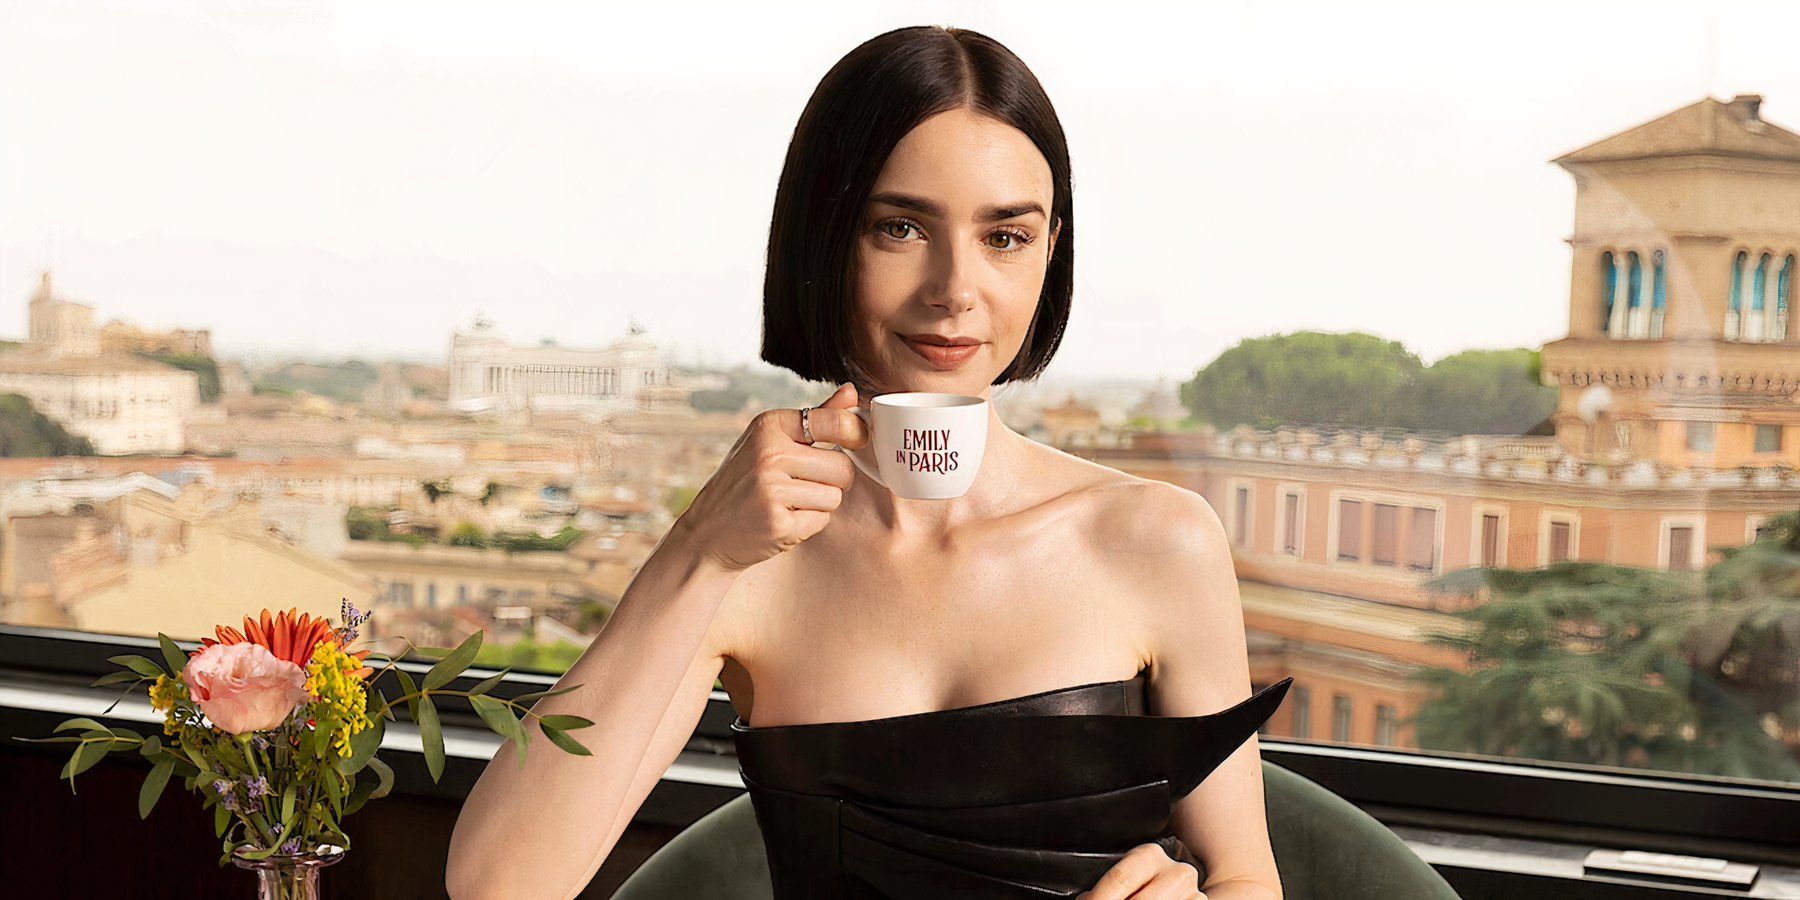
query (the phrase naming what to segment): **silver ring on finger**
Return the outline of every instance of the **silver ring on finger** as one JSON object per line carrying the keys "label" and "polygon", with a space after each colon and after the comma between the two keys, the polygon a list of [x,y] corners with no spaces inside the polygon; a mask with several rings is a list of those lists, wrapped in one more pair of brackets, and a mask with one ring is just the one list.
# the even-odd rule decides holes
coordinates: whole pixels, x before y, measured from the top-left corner
{"label": "silver ring on finger", "polygon": [[811,446],[815,441],[810,425],[809,414],[811,407],[803,407],[800,411],[804,443]]}

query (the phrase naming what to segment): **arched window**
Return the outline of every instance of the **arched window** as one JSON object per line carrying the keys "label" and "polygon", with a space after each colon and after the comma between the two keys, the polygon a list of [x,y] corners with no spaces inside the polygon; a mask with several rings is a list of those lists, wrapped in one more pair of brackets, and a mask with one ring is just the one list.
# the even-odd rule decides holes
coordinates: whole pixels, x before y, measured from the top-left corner
{"label": "arched window", "polygon": [[1764,252],[1759,258],[1753,277],[1751,291],[1746,305],[1740,308],[1740,332],[1743,339],[1750,341],[1762,341],[1768,325],[1766,311],[1771,305],[1767,297],[1768,281],[1767,277],[1772,255]]}
{"label": "arched window", "polygon": [[1769,253],[1764,253],[1760,258],[1754,274],[1753,287],[1750,297],[1750,308],[1754,311],[1762,311],[1765,307],[1766,277],[1771,258]]}
{"label": "arched window", "polygon": [[1652,256],[1653,284],[1652,291],[1653,295],[1649,334],[1653,339],[1662,337],[1666,301],[1665,258],[1662,250],[1656,250]]}
{"label": "arched window", "polygon": [[1601,255],[1601,277],[1603,286],[1602,293],[1600,328],[1602,334],[1610,334],[1612,315],[1616,300],[1617,274],[1614,254],[1608,250]]}
{"label": "arched window", "polygon": [[1739,335],[1740,312],[1742,308],[1743,276],[1748,254],[1744,251],[1739,251],[1736,255],[1731,273],[1731,282],[1724,322],[1723,335],[1726,340],[1736,340]]}
{"label": "arched window", "polygon": [[1787,339],[1789,302],[1793,271],[1795,264],[1795,256],[1790,254],[1785,257],[1778,276],[1773,325],[1768,331],[1767,340],[1780,341]]}
{"label": "arched window", "polygon": [[1626,327],[1620,337],[1638,338],[1647,334],[1648,312],[1645,302],[1641,260],[1637,251],[1631,251],[1627,255]]}

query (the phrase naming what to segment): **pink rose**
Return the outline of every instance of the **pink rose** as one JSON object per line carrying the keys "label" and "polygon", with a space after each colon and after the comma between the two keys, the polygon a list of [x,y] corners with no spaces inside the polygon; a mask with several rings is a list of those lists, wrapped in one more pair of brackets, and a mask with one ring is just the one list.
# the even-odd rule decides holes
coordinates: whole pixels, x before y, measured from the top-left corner
{"label": "pink rose", "polygon": [[181,675],[200,709],[215,725],[232,734],[273,729],[281,725],[291,712],[310,698],[305,688],[306,675],[298,665],[277,657],[260,643],[211,644],[189,658]]}

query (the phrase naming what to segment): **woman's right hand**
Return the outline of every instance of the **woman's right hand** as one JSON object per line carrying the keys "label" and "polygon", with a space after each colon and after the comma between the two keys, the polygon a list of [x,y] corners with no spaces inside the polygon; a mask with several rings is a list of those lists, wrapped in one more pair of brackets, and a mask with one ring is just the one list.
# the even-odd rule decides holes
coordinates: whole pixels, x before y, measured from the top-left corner
{"label": "woman's right hand", "polygon": [[[740,571],[795,547],[823,529],[855,479],[855,466],[844,452],[805,444],[799,409],[768,409],[754,418],[675,525],[702,552],[730,571]],[[813,439],[857,450],[869,441],[867,425],[851,411],[858,403],[855,386],[846,383],[808,414]]]}

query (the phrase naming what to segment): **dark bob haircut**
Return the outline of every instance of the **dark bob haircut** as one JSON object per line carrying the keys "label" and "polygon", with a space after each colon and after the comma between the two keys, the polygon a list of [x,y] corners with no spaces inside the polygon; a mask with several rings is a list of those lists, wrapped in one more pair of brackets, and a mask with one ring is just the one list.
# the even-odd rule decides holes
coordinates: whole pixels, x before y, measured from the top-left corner
{"label": "dark bob haircut", "polygon": [[791,370],[806,380],[874,386],[874,379],[853,356],[853,267],[863,208],[883,165],[899,141],[922,121],[941,112],[964,107],[1014,127],[1030,138],[1047,161],[1054,181],[1049,227],[1060,228],[1037,307],[1018,355],[993,383],[1034,379],[1047,367],[1061,340],[1072,299],[1074,238],[1069,157],[1062,127],[1040,83],[1020,59],[992,38],[966,29],[916,25],[893,30],[865,41],[838,61],[820,81],[797,122],[778,185],[769,238],[763,300],[762,360]]}

